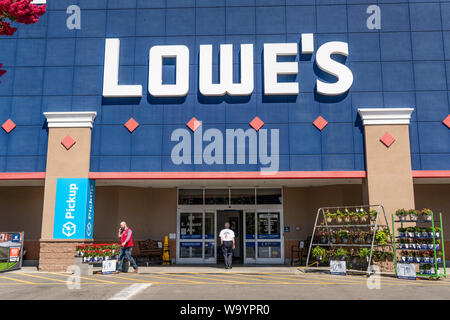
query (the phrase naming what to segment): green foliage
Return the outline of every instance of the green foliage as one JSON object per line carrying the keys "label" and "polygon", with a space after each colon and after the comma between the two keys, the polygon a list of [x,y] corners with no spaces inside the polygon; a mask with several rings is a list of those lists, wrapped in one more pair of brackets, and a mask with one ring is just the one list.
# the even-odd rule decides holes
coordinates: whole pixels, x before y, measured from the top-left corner
{"label": "green foliage", "polygon": [[361,248],[359,251],[358,256],[362,259],[367,258],[365,257],[369,257],[370,253],[370,249],[366,248]]}
{"label": "green foliage", "polygon": [[385,245],[387,244],[388,236],[385,230],[377,230],[376,235],[376,239],[377,243],[381,245]]}
{"label": "green foliage", "polygon": [[312,253],[314,257],[317,257],[321,259],[322,262],[325,258],[327,254],[326,250],[324,248],[317,246],[313,249]]}
{"label": "green foliage", "polygon": [[339,248],[335,250],[334,255],[336,257],[347,257],[347,252],[344,248],[340,247]]}
{"label": "green foliage", "polygon": [[395,214],[399,217],[402,216],[406,216],[409,212],[409,210],[402,209],[398,209]]}

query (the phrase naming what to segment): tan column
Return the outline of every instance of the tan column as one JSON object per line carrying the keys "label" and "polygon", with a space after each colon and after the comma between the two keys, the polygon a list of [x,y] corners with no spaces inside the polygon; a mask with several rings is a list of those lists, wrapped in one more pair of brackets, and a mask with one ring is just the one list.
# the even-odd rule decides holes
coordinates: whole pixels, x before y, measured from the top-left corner
{"label": "tan column", "polygon": [[364,200],[368,204],[374,205],[379,204],[383,205],[389,224],[391,215],[399,208],[409,209],[414,208],[414,198],[410,148],[409,127],[410,117],[413,109],[409,108],[372,108],[368,109],[357,109],[363,122],[365,133],[365,150],[367,178],[364,182],[363,187]]}
{"label": "tan column", "polygon": [[69,240],[59,240],[53,239],[53,231],[55,208],[57,178],[88,178],[90,166],[91,134],[93,122],[96,116],[96,112],[44,112],[47,119],[49,129],[45,186],[43,211],[42,216],[42,228],[40,244],[40,250],[39,269],[47,271],[60,271],[65,270],[67,266],[72,265],[74,261],[75,246],[79,243],[85,242],[87,239]]}

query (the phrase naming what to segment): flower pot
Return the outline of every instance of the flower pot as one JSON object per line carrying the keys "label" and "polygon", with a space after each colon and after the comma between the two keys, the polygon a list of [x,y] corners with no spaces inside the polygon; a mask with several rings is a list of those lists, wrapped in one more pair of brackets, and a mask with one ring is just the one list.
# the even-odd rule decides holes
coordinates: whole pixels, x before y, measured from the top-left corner
{"label": "flower pot", "polygon": [[436,260],[437,263],[441,263],[441,258],[439,257],[437,257]]}
{"label": "flower pot", "polygon": [[344,217],[345,224],[346,223],[350,223],[351,221],[351,217],[348,216]]}
{"label": "flower pot", "polygon": [[419,232],[415,232],[415,236],[416,238],[420,238],[421,237],[421,233]]}
{"label": "flower pot", "polygon": [[399,236],[400,238],[404,238],[405,237],[405,233],[403,232],[399,232]]}
{"label": "flower pot", "polygon": [[406,263],[407,261],[407,256],[401,256],[401,262],[402,262]]}
{"label": "flower pot", "polygon": [[409,244],[408,243],[404,243],[403,245],[405,249],[409,249]]}
{"label": "flower pot", "polygon": [[421,234],[422,238],[427,239],[428,237],[428,233],[426,232],[422,232]]}
{"label": "flower pot", "polygon": [[436,244],[436,250],[439,250],[439,246],[440,248],[439,244]]}
{"label": "flower pot", "polygon": [[411,249],[416,249],[416,245],[417,244],[413,243],[409,246],[411,246]]}
{"label": "flower pot", "polygon": [[408,239],[409,238],[414,238],[414,232],[407,232]]}
{"label": "flower pot", "polygon": [[421,257],[415,257],[415,261],[416,263],[420,263],[421,261]]}
{"label": "flower pot", "polygon": [[402,215],[398,216],[398,217],[400,221],[405,221],[406,220],[406,216],[405,215]]}
{"label": "flower pot", "polygon": [[328,217],[327,216],[326,220],[328,223],[332,223],[333,219],[334,218]]}
{"label": "flower pot", "polygon": [[106,261],[110,260],[111,257],[110,256],[106,256],[105,258],[105,262]]}
{"label": "flower pot", "polygon": [[367,218],[367,216],[364,216],[360,217],[361,224],[362,223],[367,223],[368,216]]}
{"label": "flower pot", "polygon": [[428,244],[428,248],[431,250],[433,250],[434,246],[433,244]]}
{"label": "flower pot", "polygon": [[428,257],[428,262],[430,263],[434,263],[434,258],[430,257],[429,259]]}
{"label": "flower pot", "polygon": [[337,242],[337,238],[332,236],[330,239],[331,243],[335,244]]}
{"label": "flower pot", "polygon": [[341,217],[337,217],[337,222],[338,224],[342,224],[343,220],[343,218]]}
{"label": "flower pot", "polygon": [[431,275],[432,274],[432,270],[430,269],[428,269],[427,272],[428,275]]}
{"label": "flower pot", "polygon": [[432,217],[431,215],[427,215],[423,218],[426,218],[423,220],[427,221],[431,221]]}
{"label": "flower pot", "polygon": [[414,261],[414,257],[408,257],[408,261],[409,263],[413,263]]}
{"label": "flower pot", "polygon": [[319,242],[322,244],[326,244],[328,241],[326,237],[325,236],[321,236],[319,239]]}
{"label": "flower pot", "polygon": [[411,214],[409,216],[411,221],[417,221],[417,215]]}
{"label": "flower pot", "polygon": [[435,236],[436,238],[440,238],[440,232],[435,232]]}
{"label": "flower pot", "polygon": [[428,236],[429,238],[433,238],[433,232],[428,232]]}
{"label": "flower pot", "polygon": [[348,242],[348,238],[346,237],[342,237],[341,239],[342,243],[346,244]]}

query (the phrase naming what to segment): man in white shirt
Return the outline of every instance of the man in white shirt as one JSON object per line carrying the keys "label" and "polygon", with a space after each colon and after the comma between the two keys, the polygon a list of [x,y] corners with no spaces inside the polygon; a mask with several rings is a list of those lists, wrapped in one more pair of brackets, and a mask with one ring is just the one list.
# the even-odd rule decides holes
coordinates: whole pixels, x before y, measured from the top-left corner
{"label": "man in white shirt", "polygon": [[222,251],[224,256],[225,265],[225,269],[231,269],[232,259],[232,252],[235,248],[235,236],[234,231],[230,229],[230,225],[228,221],[225,224],[225,229],[221,230],[219,236],[221,240]]}

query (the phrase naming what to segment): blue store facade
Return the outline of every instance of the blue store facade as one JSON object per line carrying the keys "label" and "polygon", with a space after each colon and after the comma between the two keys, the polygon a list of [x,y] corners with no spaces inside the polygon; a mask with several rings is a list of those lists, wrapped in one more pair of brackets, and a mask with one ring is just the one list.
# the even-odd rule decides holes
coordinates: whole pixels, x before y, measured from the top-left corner
{"label": "blue store facade", "polygon": [[[396,141],[389,143],[382,134],[376,142],[387,151],[406,153],[392,149],[407,137],[411,197],[406,202],[386,200],[387,213],[408,203],[413,207],[428,207],[443,212],[450,209],[447,201],[450,179],[450,1],[358,0],[47,0],[48,12],[34,25],[21,26],[14,37],[0,37],[0,61],[8,71],[0,80],[0,122],[13,121],[0,134],[0,167],[3,198],[14,217],[3,211],[8,229],[25,229],[32,260],[43,260],[43,246],[93,239],[53,239],[55,188],[49,180],[49,158],[79,147],[84,140],[72,132],[64,132],[62,145],[51,145],[51,130],[78,127],[68,125],[70,116],[91,116],[87,174],[56,174],[55,178],[87,178],[96,182],[94,241],[115,241],[115,224],[124,220],[135,226],[138,239],[170,237],[172,258],[182,262],[215,262],[217,230],[228,217],[234,218],[243,234],[248,234],[248,224],[275,219],[274,236],[262,237],[254,230],[254,239],[242,237],[242,262],[284,262],[289,256],[290,247],[310,235],[316,208],[328,205],[357,205],[385,201],[371,192],[382,187],[371,181],[368,156],[372,145],[365,133],[365,125],[376,125]],[[153,60],[160,70],[149,67],[150,50],[156,48],[168,49]],[[28,197],[33,205],[12,203],[12,194]],[[385,127],[407,125],[407,136]],[[248,81],[250,87],[231,90],[232,83]],[[320,86],[340,82],[341,86],[320,92]],[[229,89],[219,86],[230,73]],[[231,56],[226,52],[225,44],[232,44]],[[64,165],[57,164],[55,173],[64,171]],[[372,110],[366,124],[364,109]],[[62,121],[65,125],[51,125],[51,121]],[[161,230],[155,230],[154,223],[161,223]],[[208,49],[212,52],[208,68]],[[223,67],[228,61],[233,68]],[[372,173],[384,172],[379,168]]]}

